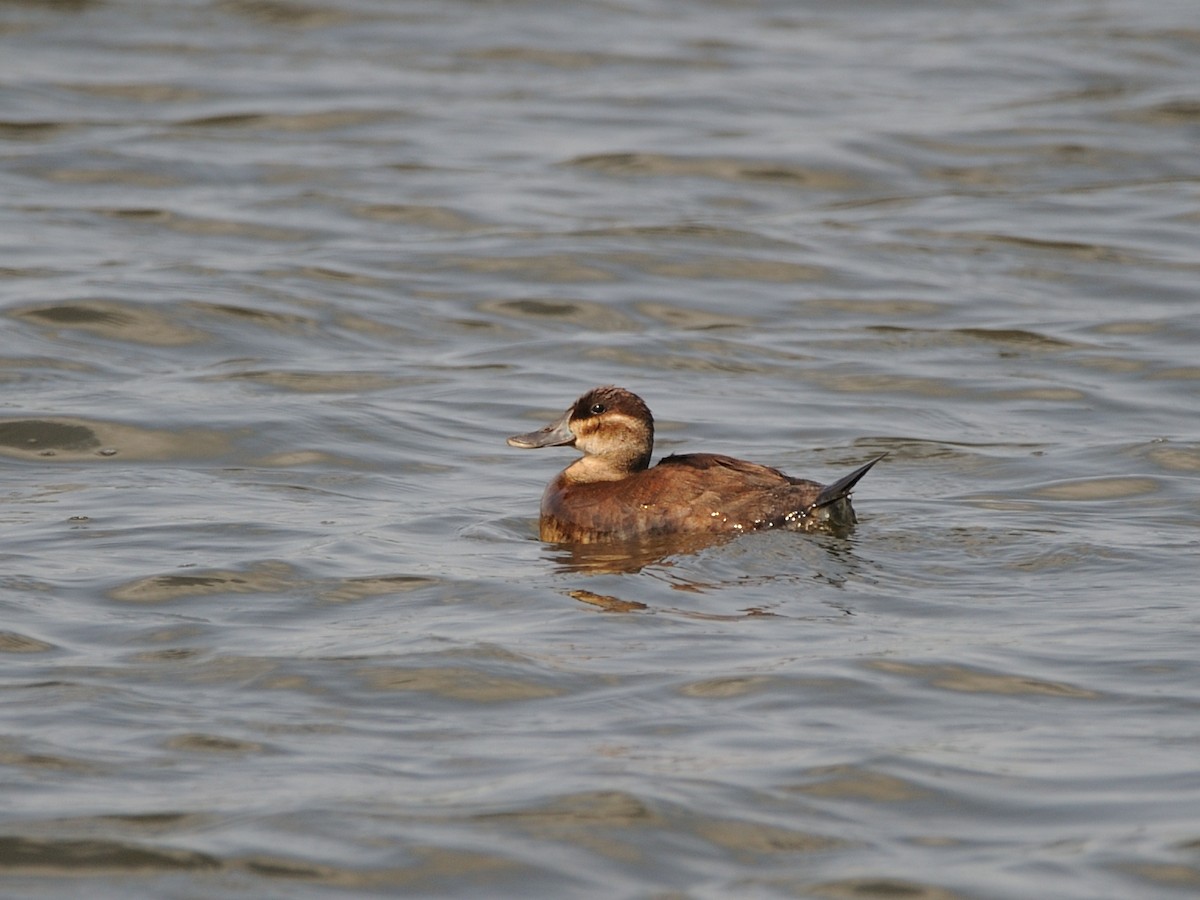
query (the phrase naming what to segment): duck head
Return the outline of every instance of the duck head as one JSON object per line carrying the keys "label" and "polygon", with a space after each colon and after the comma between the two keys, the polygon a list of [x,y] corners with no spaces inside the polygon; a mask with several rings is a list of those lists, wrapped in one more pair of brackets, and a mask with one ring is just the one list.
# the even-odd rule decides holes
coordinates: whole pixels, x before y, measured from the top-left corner
{"label": "duck head", "polygon": [[583,452],[584,457],[569,467],[565,474],[573,481],[609,481],[622,479],[649,466],[653,448],[654,432],[653,418],[648,407],[640,397],[623,388],[609,386],[595,388],[582,396],[556,421],[534,432],[508,437],[507,442],[510,446],[527,449],[555,446],[572,446]]}

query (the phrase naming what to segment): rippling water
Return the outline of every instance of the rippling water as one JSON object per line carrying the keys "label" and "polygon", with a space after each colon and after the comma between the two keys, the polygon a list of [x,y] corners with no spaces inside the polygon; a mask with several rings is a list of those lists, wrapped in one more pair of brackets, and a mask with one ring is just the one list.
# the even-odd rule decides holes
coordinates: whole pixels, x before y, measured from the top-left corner
{"label": "rippling water", "polygon": [[[1199,432],[1200,26],[1193,0],[968,4],[400,2],[380,0],[12,0],[0,3],[0,641],[5,703],[0,708],[0,878],[12,896],[173,897],[479,896],[1068,898],[1190,896],[1200,890]],[[861,524],[850,536],[766,534],[659,558],[538,543],[537,498],[571,451],[518,452],[503,445],[602,382],[638,390],[660,419],[659,452],[729,452],[825,481],[886,450],[855,496]]]}

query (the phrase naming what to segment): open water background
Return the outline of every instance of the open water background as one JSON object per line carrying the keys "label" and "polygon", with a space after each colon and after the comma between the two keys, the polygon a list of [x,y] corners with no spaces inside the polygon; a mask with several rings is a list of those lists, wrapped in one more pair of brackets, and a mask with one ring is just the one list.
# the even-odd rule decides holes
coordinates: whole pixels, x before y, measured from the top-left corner
{"label": "open water background", "polygon": [[[1200,12],[1194,0],[999,0],[995,2],[390,2],[386,0],[4,0],[0,17],[0,890],[7,897],[320,898],[341,896],[1026,898],[1177,897],[1200,893],[1200,304]],[[535,540],[537,498],[571,451],[518,452],[503,445],[603,382],[642,393],[660,420],[660,451],[725,451],[827,481],[882,450],[890,454],[858,487],[852,536],[767,534],[657,561],[583,556]]]}

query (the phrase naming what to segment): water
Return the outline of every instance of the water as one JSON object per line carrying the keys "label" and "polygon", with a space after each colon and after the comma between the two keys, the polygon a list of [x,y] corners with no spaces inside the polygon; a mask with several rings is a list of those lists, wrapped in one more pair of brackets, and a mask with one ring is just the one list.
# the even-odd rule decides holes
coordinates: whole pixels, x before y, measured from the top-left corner
{"label": "water", "polygon": [[[471,3],[68,0],[0,3],[0,645],[5,703],[0,708],[0,876],[7,896],[184,897],[476,896],[1069,898],[1194,896],[1200,886],[1197,417],[1200,24],[1192,0],[969,4]],[[765,534],[659,559],[547,546],[535,540],[538,496],[571,451],[512,451],[503,437],[541,424],[602,382],[638,390],[659,418],[659,452],[725,451],[826,481],[887,450],[855,495],[861,525],[849,536]]]}

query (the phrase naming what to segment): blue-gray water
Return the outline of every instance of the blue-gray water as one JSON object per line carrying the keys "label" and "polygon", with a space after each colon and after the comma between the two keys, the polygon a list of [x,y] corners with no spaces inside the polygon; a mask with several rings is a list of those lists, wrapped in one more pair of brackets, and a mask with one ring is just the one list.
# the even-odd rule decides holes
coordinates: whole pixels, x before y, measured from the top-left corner
{"label": "blue-gray water", "polygon": [[[1169,898],[1200,892],[1200,500],[1200,20],[1194,0],[1011,0],[997,3],[393,2],[386,0],[8,0],[0,15],[0,894],[19,897],[168,898],[480,897]],[[503,445],[602,382],[638,390],[660,419],[660,452],[729,452],[825,481],[886,450],[855,496],[861,523],[849,537],[770,533],[656,561],[571,552],[536,540],[538,496],[572,451],[519,452]]]}

